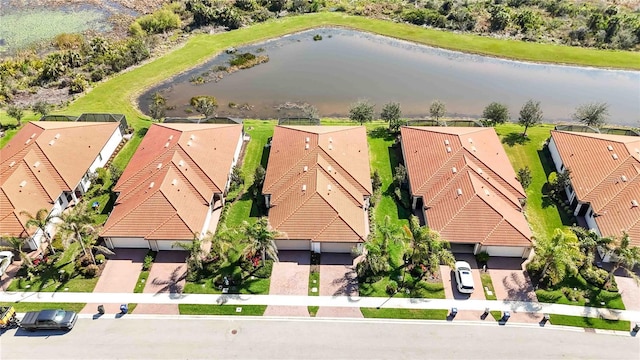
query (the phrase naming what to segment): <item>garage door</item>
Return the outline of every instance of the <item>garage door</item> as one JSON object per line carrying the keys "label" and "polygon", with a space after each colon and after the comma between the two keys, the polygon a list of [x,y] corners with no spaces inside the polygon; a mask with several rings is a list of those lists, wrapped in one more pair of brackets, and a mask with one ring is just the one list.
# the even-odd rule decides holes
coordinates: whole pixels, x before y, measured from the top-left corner
{"label": "garage door", "polygon": [[356,244],[352,243],[340,243],[325,242],[321,243],[321,252],[326,253],[351,253],[352,248],[356,246]]}
{"label": "garage door", "polygon": [[118,248],[149,248],[149,242],[143,238],[110,238],[112,243],[113,247]]}
{"label": "garage door", "polygon": [[514,257],[523,257],[524,252],[526,248],[520,247],[508,247],[492,246],[488,246],[484,249],[491,256]]}
{"label": "garage door", "polygon": [[303,250],[310,251],[310,241],[308,240],[275,240],[276,244],[278,250]]}
{"label": "garage door", "polygon": [[[158,250],[170,250],[185,251],[182,247],[175,245],[176,241],[172,240],[157,240],[158,248]],[[192,242],[190,241],[179,241],[182,243],[186,245],[187,245]]]}

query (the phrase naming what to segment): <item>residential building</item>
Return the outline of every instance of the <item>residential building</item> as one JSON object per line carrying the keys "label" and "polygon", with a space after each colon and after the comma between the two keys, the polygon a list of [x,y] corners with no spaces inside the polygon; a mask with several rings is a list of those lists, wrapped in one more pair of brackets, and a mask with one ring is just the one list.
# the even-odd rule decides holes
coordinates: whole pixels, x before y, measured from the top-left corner
{"label": "residential building", "polygon": [[[1,185],[0,202],[0,235],[28,238],[29,247],[34,250],[40,246],[43,235],[41,230],[26,227],[27,216],[20,214],[24,212],[34,215],[42,208],[50,209],[51,213],[58,214],[71,204],[77,203],[78,199],[89,189],[92,175],[96,169],[105,166],[124,138],[118,122],[97,122],[39,121],[27,123],[2,150],[0,161],[0,181]],[[53,225],[50,225],[49,234],[53,233]]]}
{"label": "residential building", "polygon": [[327,252],[350,253],[354,247],[361,248],[369,233],[368,213],[369,201],[372,190],[366,129],[361,126],[275,126],[263,190],[268,210],[269,224],[281,234],[276,241],[279,250],[304,250],[318,252]]}
{"label": "residential building", "polygon": [[204,236],[208,231],[215,232],[225,195],[230,185],[230,175],[240,156],[243,140],[242,124],[227,124],[165,123],[151,126],[113,190],[119,195],[101,234],[110,248],[148,248],[155,251],[177,249],[175,242],[191,242],[197,234]]}
{"label": "residential building", "polygon": [[401,127],[402,150],[408,177],[413,209],[422,213],[427,226],[439,232],[442,238],[450,242],[454,252],[464,252],[476,254],[485,251],[492,256],[520,257],[526,258],[530,255],[532,234],[523,212],[526,195],[493,128],[465,127]]}
{"label": "residential building", "polygon": [[585,226],[603,236],[620,236],[625,232],[629,234],[632,245],[640,246],[640,137],[631,136],[561,131],[553,130],[549,142],[548,148],[558,173],[570,169],[570,184],[565,191],[574,213]]}

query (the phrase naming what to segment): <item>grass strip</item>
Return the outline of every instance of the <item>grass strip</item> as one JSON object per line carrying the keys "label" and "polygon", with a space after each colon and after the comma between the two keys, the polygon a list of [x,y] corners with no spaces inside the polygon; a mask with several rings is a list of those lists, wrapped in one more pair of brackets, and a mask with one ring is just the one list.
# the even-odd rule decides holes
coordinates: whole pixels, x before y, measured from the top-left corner
{"label": "grass strip", "polygon": [[[484,293],[487,300],[497,300],[497,299],[490,275],[486,273],[481,272],[481,279]],[[490,291],[492,295],[489,295],[488,291]]]}
{"label": "grass strip", "polygon": [[142,293],[144,289],[148,279],[150,272],[151,271],[141,271],[134,289],[134,293]]}
{"label": "grass strip", "polygon": [[17,312],[22,312],[37,311],[49,309],[61,309],[71,311],[79,312],[85,307],[86,303],[41,303],[31,302],[9,303],[3,302],[5,303],[0,303],[0,306],[13,306]]}
{"label": "grass strip", "polygon": [[438,320],[446,320],[448,314],[448,310],[432,309],[410,309],[388,308],[359,308],[365,318],[381,318],[404,319],[415,319]]}
{"label": "grass strip", "polygon": [[[179,311],[181,315],[229,315],[252,316],[262,316],[266,309],[266,305],[247,305],[243,306],[227,305],[211,305],[189,304],[179,304]],[[236,312],[239,307],[242,312]]]}
{"label": "grass strip", "polygon": [[311,317],[315,317],[319,309],[319,306],[308,306],[308,310],[309,314]]}
{"label": "grass strip", "polygon": [[631,325],[630,321],[622,320],[613,320],[575,316],[562,315],[554,314],[550,314],[550,320],[551,324],[556,325],[568,326],[599,329],[623,331],[628,331],[631,329]]}

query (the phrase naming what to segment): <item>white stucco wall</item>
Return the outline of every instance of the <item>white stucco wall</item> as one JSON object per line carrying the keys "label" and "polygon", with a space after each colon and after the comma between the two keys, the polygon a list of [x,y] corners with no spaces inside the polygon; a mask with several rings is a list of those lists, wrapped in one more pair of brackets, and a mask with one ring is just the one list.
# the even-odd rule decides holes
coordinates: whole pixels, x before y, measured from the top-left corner
{"label": "white stucco wall", "polygon": [[229,189],[231,178],[230,174],[231,175],[233,168],[237,163],[239,159],[240,153],[242,148],[243,140],[243,134],[241,133],[238,139],[238,140],[234,154],[233,160],[230,168],[228,172],[227,183],[226,181],[224,192],[227,193],[225,192]]}
{"label": "white stucco wall", "polygon": [[561,158],[554,140],[552,136],[549,141],[548,148],[554,163],[557,172],[560,172],[563,164]]}
{"label": "white stucco wall", "polygon": [[122,141],[123,137],[119,127],[117,127],[114,132],[109,139],[92,164],[89,168],[89,171],[93,173],[97,168],[102,167],[106,164],[109,159],[114,152],[121,141]]}

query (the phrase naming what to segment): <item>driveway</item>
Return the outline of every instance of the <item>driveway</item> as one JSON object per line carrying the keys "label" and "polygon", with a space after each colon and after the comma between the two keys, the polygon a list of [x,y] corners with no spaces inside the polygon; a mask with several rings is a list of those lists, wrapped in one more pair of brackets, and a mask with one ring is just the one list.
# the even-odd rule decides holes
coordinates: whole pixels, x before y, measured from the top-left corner
{"label": "driveway", "polygon": [[629,310],[640,311],[640,287],[632,278],[624,276],[615,276],[615,280],[618,286],[619,292],[621,296],[626,309]]}
{"label": "driveway", "polygon": [[[142,269],[143,260],[148,251],[147,249],[116,249],[116,254],[109,257],[95,287],[93,292],[100,293],[133,293],[137,280]],[[105,313],[118,313],[120,304],[103,304],[105,308]],[[97,312],[97,306],[101,304],[87,304],[81,312],[93,314]]]}
{"label": "driveway", "polygon": [[[357,276],[355,270],[354,260],[350,254],[326,253],[322,253],[320,263],[320,285],[319,292],[320,296],[342,296],[357,297],[359,294]],[[315,317],[357,317],[362,318],[363,316],[358,308],[334,307],[320,307]]]}
{"label": "driveway", "polygon": [[[279,262],[274,262],[271,277],[269,294],[274,295],[300,295],[304,296],[308,295],[308,287],[310,267],[310,251],[279,251]],[[304,306],[268,306],[264,314],[266,316],[298,316],[309,317],[308,309]]]}
{"label": "driveway", "polygon": [[496,257],[491,257],[488,262],[487,267],[492,280],[496,295],[498,300],[523,301],[531,301],[536,302],[538,301],[531,281],[528,275],[524,270],[523,259],[518,258]]}
{"label": "driveway", "polygon": [[[185,284],[185,280],[187,272],[187,267],[185,261],[188,254],[184,251],[159,251],[150,272],[147,282],[143,291],[145,293],[162,293],[181,294]],[[179,314],[178,304],[140,304],[135,308],[135,313],[146,314]]]}
{"label": "driveway", "polygon": [[467,261],[471,267],[475,290],[472,294],[463,294],[458,291],[457,287],[457,283],[455,279],[454,269],[446,265],[441,265],[440,268],[446,299],[455,299],[462,300],[466,299],[481,300],[485,300],[485,297],[480,276],[480,271],[477,266],[475,258],[472,254],[465,254],[458,253],[454,254],[456,261]]}

